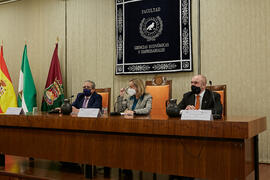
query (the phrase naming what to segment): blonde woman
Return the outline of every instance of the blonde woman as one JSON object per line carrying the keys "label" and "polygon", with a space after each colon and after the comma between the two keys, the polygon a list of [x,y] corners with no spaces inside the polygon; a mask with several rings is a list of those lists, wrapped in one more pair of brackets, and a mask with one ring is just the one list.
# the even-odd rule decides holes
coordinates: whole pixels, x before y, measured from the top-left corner
{"label": "blonde woman", "polygon": [[[132,115],[137,114],[142,115],[146,115],[150,113],[152,106],[152,97],[149,93],[145,93],[145,87],[143,81],[140,79],[133,79],[128,82],[129,86],[127,89],[123,87],[120,91],[120,94],[117,99],[118,104],[117,105],[117,111],[119,112],[123,112],[128,115]],[[126,94],[127,92],[128,96],[128,97],[124,99],[125,92]]]}

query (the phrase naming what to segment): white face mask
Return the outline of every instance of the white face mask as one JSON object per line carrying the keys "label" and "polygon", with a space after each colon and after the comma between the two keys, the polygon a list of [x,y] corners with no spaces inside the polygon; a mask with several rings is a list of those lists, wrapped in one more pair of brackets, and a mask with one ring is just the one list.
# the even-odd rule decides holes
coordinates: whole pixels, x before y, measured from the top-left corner
{"label": "white face mask", "polygon": [[128,88],[127,93],[129,96],[132,96],[136,94],[136,90],[132,88]]}

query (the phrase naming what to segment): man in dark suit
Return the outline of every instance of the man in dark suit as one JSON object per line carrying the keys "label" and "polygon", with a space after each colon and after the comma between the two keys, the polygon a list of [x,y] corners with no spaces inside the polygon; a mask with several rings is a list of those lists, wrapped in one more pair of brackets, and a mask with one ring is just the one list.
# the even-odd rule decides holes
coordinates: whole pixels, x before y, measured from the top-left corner
{"label": "man in dark suit", "polygon": [[[205,76],[201,75],[197,75],[192,78],[191,83],[191,91],[188,92],[184,94],[182,99],[178,106],[181,110],[197,110],[199,109],[212,110],[212,114],[219,115],[217,116],[221,117],[222,111],[222,106],[220,100],[220,95],[207,89],[206,88],[206,83],[207,81]],[[169,180],[193,180],[194,178],[178,176],[170,176]]]}
{"label": "man in dark suit", "polygon": [[93,81],[87,80],[86,80],[83,85],[83,92],[78,94],[75,101],[73,102],[72,107],[72,112],[77,113],[78,113],[80,108],[98,108],[102,109],[102,96],[96,93],[95,90],[95,84]]}
{"label": "man in dark suit", "polygon": [[212,113],[221,117],[222,113],[222,107],[219,94],[206,89],[206,83],[207,81],[205,76],[201,75],[197,75],[192,78],[191,83],[191,91],[184,94],[183,97],[182,101],[178,104],[178,107],[182,110],[192,110],[201,109],[208,110],[212,110]]}

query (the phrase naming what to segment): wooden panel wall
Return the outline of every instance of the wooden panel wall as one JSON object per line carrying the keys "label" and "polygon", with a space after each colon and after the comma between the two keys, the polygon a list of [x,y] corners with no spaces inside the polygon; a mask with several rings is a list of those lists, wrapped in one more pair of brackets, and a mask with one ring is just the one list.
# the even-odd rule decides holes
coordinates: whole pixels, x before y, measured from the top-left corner
{"label": "wooden panel wall", "polygon": [[[208,0],[202,2],[201,12],[202,46],[202,73],[204,74],[216,84],[227,84],[228,115],[254,115],[267,116],[269,124],[270,113],[268,105],[270,101],[270,81],[269,76],[270,60],[269,62],[270,52],[270,1],[266,0],[255,1],[253,0]],[[260,159],[264,162],[270,162],[270,151],[269,147],[270,141],[269,130],[260,136]]]}

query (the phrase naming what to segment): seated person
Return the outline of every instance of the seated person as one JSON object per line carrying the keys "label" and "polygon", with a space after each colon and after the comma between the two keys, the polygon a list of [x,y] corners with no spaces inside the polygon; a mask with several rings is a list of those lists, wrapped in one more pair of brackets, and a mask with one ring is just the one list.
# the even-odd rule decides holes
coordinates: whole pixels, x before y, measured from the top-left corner
{"label": "seated person", "polygon": [[201,109],[208,110],[212,110],[212,114],[216,114],[222,116],[222,107],[220,99],[220,95],[218,93],[210,91],[211,90],[206,89],[206,83],[207,81],[205,76],[201,75],[197,75],[192,78],[191,83],[191,91],[184,94],[182,99],[178,106],[181,110],[194,110]]}
{"label": "seated person", "polygon": [[[145,87],[143,81],[140,79],[134,79],[129,81],[129,86],[127,90],[123,87],[120,91],[120,94],[117,99],[117,112],[123,112],[128,115],[140,114],[141,115],[149,115],[152,108],[152,97],[149,93],[145,93]],[[125,99],[124,98],[124,94],[127,93],[129,98]]]}
{"label": "seated person", "polygon": [[[191,85],[191,91],[188,92],[184,94],[182,99],[178,106],[181,110],[197,110],[199,109],[212,110],[212,114],[218,114],[221,118],[222,112],[222,106],[220,100],[220,95],[207,89],[206,88],[206,83],[207,81],[205,76],[201,75],[197,75],[193,77],[192,76]],[[170,176],[170,179],[192,180],[195,178],[177,176]]]}
{"label": "seated person", "polygon": [[75,101],[72,104],[72,112],[74,113],[78,113],[80,108],[98,108],[102,109],[102,96],[96,93],[95,90],[95,84],[93,81],[87,80],[86,80],[83,85],[83,92],[78,94]]}

